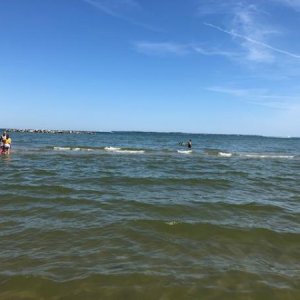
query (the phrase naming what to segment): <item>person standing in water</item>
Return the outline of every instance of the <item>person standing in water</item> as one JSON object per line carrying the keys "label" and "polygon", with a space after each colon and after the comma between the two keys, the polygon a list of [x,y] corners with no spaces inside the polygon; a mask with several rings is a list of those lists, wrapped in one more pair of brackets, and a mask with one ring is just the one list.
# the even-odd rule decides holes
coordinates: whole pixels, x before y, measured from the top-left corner
{"label": "person standing in water", "polygon": [[187,146],[190,151],[192,147],[192,140],[190,139],[186,142],[179,142],[178,144],[181,146]]}
{"label": "person standing in water", "polygon": [[1,152],[4,152],[5,150],[4,146],[6,141],[7,137],[6,131],[5,130],[0,138],[0,142]]}
{"label": "person standing in water", "polygon": [[4,143],[4,153],[10,154],[8,153],[10,153],[11,145],[12,142],[11,139],[7,133],[6,138],[6,139]]}

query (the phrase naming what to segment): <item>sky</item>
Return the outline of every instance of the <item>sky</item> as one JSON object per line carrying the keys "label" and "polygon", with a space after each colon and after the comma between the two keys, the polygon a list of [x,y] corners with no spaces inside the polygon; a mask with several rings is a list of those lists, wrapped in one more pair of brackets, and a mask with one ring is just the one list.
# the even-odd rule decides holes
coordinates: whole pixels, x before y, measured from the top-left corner
{"label": "sky", "polygon": [[0,128],[20,128],[113,131],[120,130],[233,134],[254,134],[272,136],[300,136],[300,0],[149,0],[0,0],[0,97],[1,109]]}

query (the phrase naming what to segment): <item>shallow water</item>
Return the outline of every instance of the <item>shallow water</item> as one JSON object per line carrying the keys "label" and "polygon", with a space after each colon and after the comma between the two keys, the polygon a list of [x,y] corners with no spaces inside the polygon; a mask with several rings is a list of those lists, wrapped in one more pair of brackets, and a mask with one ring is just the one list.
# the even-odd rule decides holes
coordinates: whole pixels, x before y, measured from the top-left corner
{"label": "shallow water", "polygon": [[[1,156],[0,209],[0,299],[229,299],[300,299],[300,138],[272,138],[253,136],[198,135],[151,133],[113,132],[93,134],[35,134],[13,133],[13,153]],[[185,149],[178,143],[189,139],[193,140],[193,153],[177,152]]]}

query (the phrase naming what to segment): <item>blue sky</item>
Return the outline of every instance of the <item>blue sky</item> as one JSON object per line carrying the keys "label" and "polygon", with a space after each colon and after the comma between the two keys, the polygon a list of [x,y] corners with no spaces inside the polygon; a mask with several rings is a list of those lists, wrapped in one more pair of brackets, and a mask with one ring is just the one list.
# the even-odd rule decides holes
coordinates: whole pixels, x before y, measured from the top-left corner
{"label": "blue sky", "polygon": [[114,130],[174,131],[200,133],[257,134],[277,136],[300,136],[300,0],[258,0],[254,1],[184,0],[0,0],[0,94],[1,112],[0,127],[17,128],[71,129],[109,131]]}

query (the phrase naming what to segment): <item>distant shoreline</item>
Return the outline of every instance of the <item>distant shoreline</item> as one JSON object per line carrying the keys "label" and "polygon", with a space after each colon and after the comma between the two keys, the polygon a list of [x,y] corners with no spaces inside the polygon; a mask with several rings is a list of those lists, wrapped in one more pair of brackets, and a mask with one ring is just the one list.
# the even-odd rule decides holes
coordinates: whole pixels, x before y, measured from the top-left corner
{"label": "distant shoreline", "polygon": [[130,131],[124,130],[102,131],[75,130],[61,130],[39,129],[27,129],[5,128],[0,128],[0,131],[3,132],[3,131],[20,133],[28,133],[51,134],[88,134],[111,133],[138,133],[143,134],[147,133],[147,134],[151,133],[170,134],[181,134],[193,136],[194,135],[210,135],[219,136],[217,135],[226,136],[241,136],[254,137],[275,138],[294,138],[299,139],[300,137],[296,136],[278,136],[254,134],[243,134],[231,133],[233,134],[227,133],[196,133],[180,132],[156,131],[146,131],[128,130]]}
{"label": "distant shoreline", "polygon": [[40,129],[2,129],[2,131],[12,132],[27,133],[34,133],[53,134],[96,134],[96,131],[92,131],[72,130],[58,130]]}

